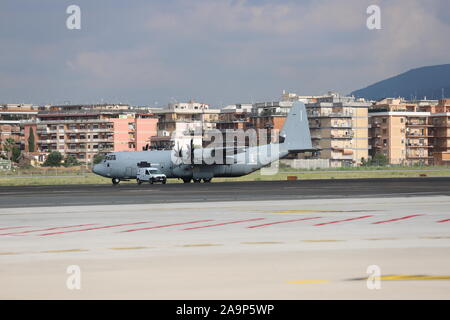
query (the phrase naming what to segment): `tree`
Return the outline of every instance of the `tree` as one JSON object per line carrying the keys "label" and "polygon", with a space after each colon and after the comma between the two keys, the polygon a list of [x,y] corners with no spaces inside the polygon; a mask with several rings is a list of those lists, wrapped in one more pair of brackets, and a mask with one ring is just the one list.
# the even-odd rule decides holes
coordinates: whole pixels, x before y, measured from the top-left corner
{"label": "tree", "polygon": [[61,154],[59,152],[55,151],[49,154],[46,160],[43,164],[43,166],[56,167],[61,165],[61,162],[63,158]]}
{"label": "tree", "polygon": [[3,149],[6,153],[7,155],[7,159],[10,160],[12,159],[12,155],[14,146],[16,146],[16,144],[13,138],[7,138],[3,143]]}
{"label": "tree", "polygon": [[98,154],[94,156],[93,160],[93,164],[97,164],[101,162],[104,158],[104,155],[100,154]]}
{"label": "tree", "polygon": [[80,164],[76,158],[77,157],[71,156],[73,155],[68,155],[64,160],[64,165],[65,167],[76,166]]}
{"label": "tree", "polygon": [[19,147],[16,144],[14,147],[13,145],[11,159],[12,161],[17,163],[19,160],[20,154],[21,156],[21,151]]}
{"label": "tree", "polygon": [[30,152],[34,152],[35,150],[35,138],[33,128],[30,128],[29,132],[28,143],[28,151]]}
{"label": "tree", "polygon": [[389,162],[389,161],[386,155],[380,153],[376,153],[372,158],[370,162],[371,165],[386,166]]}

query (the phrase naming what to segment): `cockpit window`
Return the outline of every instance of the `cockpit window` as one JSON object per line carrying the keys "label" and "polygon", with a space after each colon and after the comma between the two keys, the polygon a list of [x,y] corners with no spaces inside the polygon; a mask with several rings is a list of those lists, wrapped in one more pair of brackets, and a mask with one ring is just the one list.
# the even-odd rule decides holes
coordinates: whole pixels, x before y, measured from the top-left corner
{"label": "cockpit window", "polygon": [[105,160],[116,160],[116,156],[114,155],[107,155],[106,157],[105,155]]}

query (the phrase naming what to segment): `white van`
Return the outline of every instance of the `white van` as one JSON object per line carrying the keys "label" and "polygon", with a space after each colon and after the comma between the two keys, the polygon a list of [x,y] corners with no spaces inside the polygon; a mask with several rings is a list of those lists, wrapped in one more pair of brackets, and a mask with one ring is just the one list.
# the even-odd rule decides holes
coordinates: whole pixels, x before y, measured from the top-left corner
{"label": "white van", "polygon": [[140,184],[143,182],[150,182],[148,183],[152,184],[155,182],[160,182],[164,184],[166,184],[167,179],[166,175],[161,172],[158,168],[152,167],[141,167],[143,168],[138,168],[137,175],[137,183]]}

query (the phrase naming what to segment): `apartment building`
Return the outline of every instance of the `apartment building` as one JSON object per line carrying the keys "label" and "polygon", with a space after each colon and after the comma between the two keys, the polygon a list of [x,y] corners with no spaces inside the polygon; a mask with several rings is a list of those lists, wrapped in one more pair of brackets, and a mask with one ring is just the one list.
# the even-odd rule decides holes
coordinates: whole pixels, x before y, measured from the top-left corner
{"label": "apartment building", "polygon": [[370,103],[358,98],[341,96],[336,93],[331,92],[326,95],[318,97],[312,97],[306,105],[313,147],[317,151],[300,154],[299,158],[304,159],[329,159],[331,167],[353,166],[361,164],[364,159],[368,160],[368,110]]}
{"label": "apartment building", "polygon": [[294,103],[291,101],[274,101],[272,102],[264,102],[254,103],[252,108],[251,121],[254,128],[261,129],[270,129],[281,130],[283,126],[290,109]]}
{"label": "apartment building", "polygon": [[151,139],[151,148],[158,149],[169,149],[175,146],[180,148],[190,143],[192,138],[195,145],[199,146],[203,145],[203,134],[195,135],[195,133],[204,130],[215,129],[219,118],[220,109],[209,109],[209,105],[192,101],[182,103],[169,103],[166,109],[159,110],[154,112],[158,119],[157,132]]}
{"label": "apartment building", "polygon": [[388,159],[390,164],[395,164],[412,165],[417,164],[430,165],[446,161],[449,149],[446,149],[448,133],[445,126],[447,122],[446,104],[448,105],[447,100],[435,101],[406,101],[400,98],[386,98],[374,104],[369,112],[370,130],[370,154],[372,157],[379,153],[385,155]]}
{"label": "apartment building", "polygon": [[430,118],[429,122],[432,126],[430,129],[430,139],[433,145],[433,149],[432,153],[434,164],[439,165],[450,165],[450,99],[441,99],[437,104],[425,107],[430,113]]}
{"label": "apartment building", "polygon": [[250,119],[252,112],[252,104],[233,104],[225,107],[220,110],[219,118],[216,124],[216,128],[222,131],[229,130],[236,130],[240,129],[245,130],[254,127]]}
{"label": "apartment building", "polygon": [[29,150],[28,144],[30,132],[35,135],[35,151],[41,153],[48,153],[56,150],[65,156],[70,155],[75,157],[81,162],[90,162],[96,154],[117,151],[128,151],[141,150],[150,143],[150,137],[156,134],[157,128],[157,119],[151,113],[135,113],[122,106],[115,108],[104,105],[78,106],[53,107],[47,111],[42,111],[37,114],[35,121],[31,121],[24,124],[24,132],[26,145],[24,149]]}
{"label": "apartment building", "polygon": [[34,119],[37,114],[40,107],[29,104],[6,104],[4,105],[0,105],[0,152],[4,154],[4,142],[9,138],[13,139],[18,146],[22,146],[25,138],[22,130],[21,129],[21,122],[28,121]]}

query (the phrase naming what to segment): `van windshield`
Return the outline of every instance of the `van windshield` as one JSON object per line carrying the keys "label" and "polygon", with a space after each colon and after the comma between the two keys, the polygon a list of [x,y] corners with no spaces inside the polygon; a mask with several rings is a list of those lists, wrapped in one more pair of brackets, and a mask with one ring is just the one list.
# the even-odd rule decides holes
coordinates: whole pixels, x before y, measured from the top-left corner
{"label": "van windshield", "polygon": [[150,172],[152,174],[159,174],[162,172],[157,169],[151,169]]}

